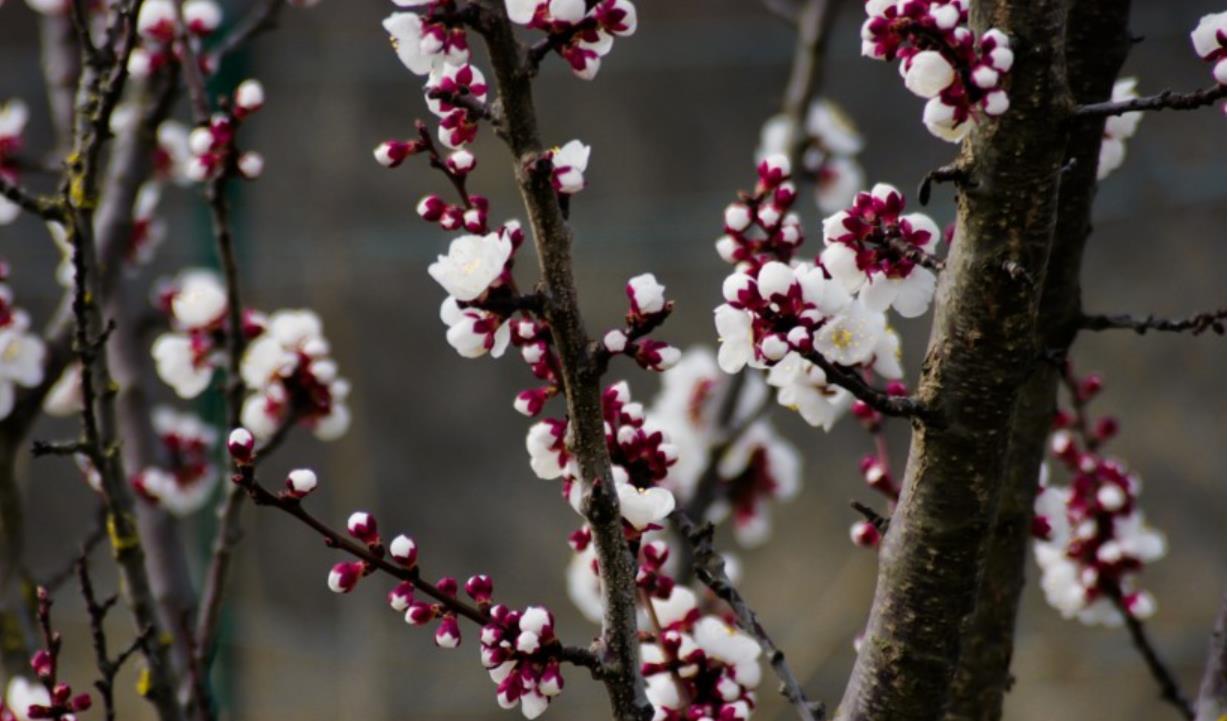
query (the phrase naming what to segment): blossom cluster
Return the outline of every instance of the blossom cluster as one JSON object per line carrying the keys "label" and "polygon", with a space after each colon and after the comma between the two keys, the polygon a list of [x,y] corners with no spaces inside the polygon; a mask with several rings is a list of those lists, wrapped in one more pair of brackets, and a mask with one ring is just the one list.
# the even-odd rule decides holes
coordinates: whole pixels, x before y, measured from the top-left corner
{"label": "blossom cluster", "polygon": [[899,336],[888,327],[885,311],[892,306],[905,318],[919,315],[927,310],[935,285],[934,274],[923,266],[938,243],[939,229],[923,214],[902,215],[904,198],[896,189],[883,183],[855,197],[853,206],[824,220],[825,251],[812,262],[795,258],[803,242],[801,223],[791,208],[796,196],[787,158],[773,155],[759,163],[756,191],[725,208],[725,234],[717,242],[718,253],[736,269],[723,283],[724,304],[715,309],[715,322],[721,343],[717,360],[723,371],[734,374],[746,366],[769,370],[767,383],[777,389],[779,403],[798,410],[808,423],[828,429],[851,404],[849,392],[830,384],[815,355],[834,365],[864,368],[890,380],[901,377]]}
{"label": "blossom cluster", "polygon": [[[648,417],[642,404],[632,401],[626,381],[607,387],[602,396],[606,441],[611,460],[613,478],[626,531],[631,538],[659,527],[675,506],[675,496],[666,488],[660,486],[670,468],[678,460],[678,451],[665,431]],[[582,486],[579,467],[570,449],[569,424],[568,419],[548,418],[531,427],[525,440],[531,467],[538,477],[546,480],[563,479],[562,493],[577,514],[582,512]]]}
{"label": "blossom cluster", "polygon": [[793,157],[795,150],[800,150],[802,170],[814,183],[815,200],[821,213],[829,214],[848,206],[856,194],[864,185],[864,172],[856,157],[863,149],[863,140],[853,122],[835,102],[821,98],[813,101],[807,111],[802,128],[796,128],[793,119],[783,113],[772,117],[762,127],[760,144],[756,153],[756,162],[777,154]]}
{"label": "blossom cluster", "polygon": [[1190,36],[1195,50],[1199,57],[1213,66],[1212,74],[1216,81],[1222,86],[1226,84],[1227,73],[1226,46],[1226,38],[1229,31],[1229,13],[1221,12],[1206,15],[1201,18],[1199,24],[1192,32]]}
{"label": "blossom cluster", "polygon": [[862,55],[888,61],[899,60],[901,74],[907,89],[928,100],[923,113],[923,123],[934,136],[956,143],[968,135],[978,114],[990,117],[1002,115],[1010,106],[1004,86],[1006,75],[1013,65],[1014,57],[1008,37],[998,29],[987,30],[978,40],[968,26],[968,0],[868,0],[865,5],[867,18],[862,27]]}
{"label": "blossom cluster", "polygon": [[[0,105],[0,178],[14,184],[19,180],[18,152],[22,149],[24,132],[28,119],[28,108],[24,101],[17,99],[11,99]],[[0,195],[0,225],[11,223],[21,212],[20,206]]]}
{"label": "blossom cluster", "polygon": [[[439,648],[458,648],[463,640],[458,617],[462,614],[481,624],[479,639],[481,661],[497,687],[496,700],[506,710],[519,706],[526,719],[538,718],[565,686],[558,659],[561,646],[554,632],[554,617],[547,608],[532,605],[518,611],[493,602],[494,584],[490,577],[481,573],[466,579],[463,589],[474,605],[460,601],[457,579],[445,576],[432,585],[419,580],[419,547],[411,537],[400,533],[385,546],[374,514],[357,510],[347,519],[347,533],[365,546],[371,557],[337,563],[328,572],[327,587],[336,594],[353,592],[362,578],[374,573],[380,567],[373,560],[388,557],[400,572],[393,575],[401,579],[387,594],[388,605],[413,627],[435,624],[434,641]],[[297,469],[288,475],[282,497],[299,501],[317,488],[316,474],[308,469]],[[254,439],[245,428],[234,429],[227,444],[232,457],[241,464],[250,462]]]}
{"label": "blossom cluster", "polygon": [[1047,467],[1042,468],[1034,518],[1035,556],[1042,572],[1041,585],[1048,602],[1067,618],[1075,617],[1084,624],[1114,626],[1124,622],[1114,597],[1120,598],[1122,608],[1136,618],[1146,618],[1155,612],[1156,602],[1150,593],[1136,587],[1135,578],[1145,565],[1162,557],[1167,547],[1163,534],[1146,525],[1139,501],[1142,481],[1122,461],[1103,455],[1100,447],[1118,432],[1117,420],[1107,416],[1094,421],[1085,417],[1083,407],[1101,390],[1101,378],[1092,374],[1074,385],[1076,412],[1058,411],[1049,451],[1071,476],[1067,487],[1049,484]]}
{"label": "blossom cluster", "polygon": [[[185,0],[178,9],[175,0],[148,0],[141,4],[136,26],[140,41],[129,56],[128,71],[133,77],[140,78],[148,77],[163,67],[181,60],[181,49],[175,46],[181,35],[185,35],[195,42],[206,40],[221,26],[223,18],[222,7],[214,0]],[[217,70],[217,58],[207,54],[200,54],[197,61],[204,75],[210,75]]]}
{"label": "blossom cluster", "polygon": [[192,156],[186,167],[186,174],[192,181],[204,181],[233,170],[246,179],[255,179],[263,172],[264,162],[263,156],[255,151],[245,151],[241,153],[235,148],[235,136],[242,122],[251,114],[263,107],[265,97],[262,84],[254,79],[247,79],[238,85],[233,94],[231,107],[227,110],[218,112],[211,116],[207,124],[195,128],[188,134],[188,146]]}
{"label": "blossom cluster", "polygon": [[[1097,179],[1102,180],[1119,167],[1125,160],[1126,148],[1125,141],[1134,135],[1143,116],[1143,112],[1129,112],[1119,115],[1111,116],[1105,119],[1102,142],[1100,147],[1097,170]],[[1115,102],[1121,102],[1139,97],[1136,88],[1137,82],[1134,77],[1118,79],[1113,86],[1111,100]]]}
{"label": "blossom cluster", "polygon": [[[768,397],[768,387],[759,375],[748,375],[737,389],[729,376],[721,373],[712,350],[698,346],[687,351],[677,365],[662,375],[662,389],[647,415],[666,429],[678,450],[679,460],[670,468],[663,484],[684,505],[694,497],[702,483],[714,483],[716,492],[706,520],[717,523],[730,518],[736,542],[750,548],[766,541],[771,531],[771,503],[786,503],[796,495],[801,485],[801,462],[797,449],[780,435],[768,420],[755,420]],[[724,404],[732,403],[728,419],[721,419]],[[707,467],[716,452],[716,466]],[[726,396],[737,391],[735,400]]]}
{"label": "blossom cluster", "polygon": [[[260,439],[270,438],[284,423],[293,421],[307,425],[321,440],[333,440],[346,432],[351,418],[345,401],[349,393],[349,382],[340,377],[319,317],[309,310],[280,310],[268,315],[244,309],[240,331],[248,341],[239,370],[249,393],[242,410],[243,424]],[[229,311],[226,290],[213,272],[190,268],[162,288],[157,301],[170,318],[171,330],[159,336],[151,347],[158,375],[183,398],[194,398],[210,385],[215,371],[226,361],[224,325]]]}
{"label": "blossom cluster", "polygon": [[596,76],[602,60],[612,49],[615,37],[630,37],[637,29],[637,15],[635,5],[629,0],[600,0],[594,3],[587,3],[582,0],[505,0],[506,13],[512,22],[548,33],[551,48],[565,60],[578,78],[590,80]]}
{"label": "blossom cluster", "polygon": [[44,380],[44,361],[47,351],[43,340],[30,330],[31,321],[25,310],[15,307],[12,289],[6,283],[8,272],[8,266],[0,261],[0,419],[7,417],[15,407],[17,387],[31,388],[39,385]]}
{"label": "blossom cluster", "polygon": [[166,465],[141,469],[132,481],[141,498],[155,502],[177,516],[187,516],[203,508],[216,485],[219,475],[212,461],[217,440],[217,430],[192,413],[182,413],[166,406],[159,406],[153,410],[152,419],[154,430],[163,447]]}

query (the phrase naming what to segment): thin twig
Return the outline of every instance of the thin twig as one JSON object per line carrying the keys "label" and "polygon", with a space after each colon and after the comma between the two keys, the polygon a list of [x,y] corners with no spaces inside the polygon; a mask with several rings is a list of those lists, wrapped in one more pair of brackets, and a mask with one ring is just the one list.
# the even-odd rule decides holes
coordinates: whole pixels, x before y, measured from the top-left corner
{"label": "thin twig", "polygon": [[833,363],[815,350],[805,352],[804,357],[821,368],[824,372],[829,383],[843,388],[872,408],[888,416],[915,418],[927,423],[936,424],[942,422],[938,412],[913,396],[893,396],[871,386],[853,370]]}
{"label": "thin twig", "polygon": [[935,169],[928,172],[919,184],[917,191],[917,198],[920,205],[926,206],[929,202],[931,196],[932,184],[949,182],[961,187],[967,187],[971,181],[968,168],[959,163],[952,163]]}
{"label": "thin twig", "polygon": [[1160,656],[1147,633],[1143,623],[1130,612],[1122,595],[1121,590],[1115,583],[1104,583],[1101,589],[1111,600],[1123,619],[1132,639],[1132,643],[1142,656],[1151,674],[1160,687],[1162,699],[1176,708],[1185,719],[1192,721],[1195,717],[1194,707],[1180,686],[1174,673]]}
{"label": "thin twig", "polygon": [[220,60],[229,55],[255,37],[276,27],[278,17],[286,4],[286,0],[262,0],[259,5],[249,12],[237,26],[215,46],[209,51]]}
{"label": "thin twig", "polygon": [[54,198],[33,193],[0,174],[0,194],[26,211],[39,216],[45,220],[60,222],[64,216],[63,206]]}
{"label": "thin twig", "polygon": [[1150,314],[1143,317],[1133,316],[1126,314],[1102,315],[1084,315],[1080,320],[1080,327],[1085,330],[1098,331],[1116,329],[1128,329],[1142,335],[1150,331],[1167,332],[1188,332],[1197,336],[1209,330],[1222,337],[1225,333],[1226,311],[1222,310],[1200,313],[1184,319],[1168,319],[1158,318]]}
{"label": "thin twig", "polygon": [[1212,105],[1217,101],[1226,97],[1226,85],[1217,85],[1190,93],[1177,93],[1168,89],[1156,95],[1129,99],[1120,101],[1109,101],[1078,106],[1073,113],[1075,118],[1104,117],[1115,116],[1130,112],[1169,110],[1190,110]]}
{"label": "thin twig", "polygon": [[102,698],[106,721],[114,721],[116,717],[114,698],[114,684],[115,678],[125,662],[136,651],[145,647],[152,637],[153,628],[145,627],[120,654],[113,658],[109,654],[104,624],[106,616],[117,600],[114,595],[100,602],[94,590],[88,567],[88,550],[84,549],[74,565],[88,615],[96,666],[99,672],[99,677],[94,683]]}
{"label": "thin twig", "polygon": [[754,638],[760,645],[774,671],[781,681],[781,692],[793,706],[800,721],[822,721],[825,715],[824,704],[810,701],[786,661],[784,654],[775,644],[767,633],[754,610],[749,606],[730,580],[724,569],[724,561],[712,544],[713,527],[711,522],[698,526],[682,512],[677,511],[672,514],[672,519],[682,532],[691,547],[694,567],[697,577],[719,598],[726,602],[737,618],[739,627]]}

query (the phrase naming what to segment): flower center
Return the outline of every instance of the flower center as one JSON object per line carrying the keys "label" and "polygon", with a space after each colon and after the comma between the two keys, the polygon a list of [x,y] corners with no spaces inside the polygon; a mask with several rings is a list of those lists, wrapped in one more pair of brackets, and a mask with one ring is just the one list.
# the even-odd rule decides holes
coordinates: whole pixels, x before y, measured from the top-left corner
{"label": "flower center", "polygon": [[840,349],[844,349],[850,346],[854,339],[854,335],[852,331],[846,328],[839,328],[833,334],[832,341],[835,346]]}

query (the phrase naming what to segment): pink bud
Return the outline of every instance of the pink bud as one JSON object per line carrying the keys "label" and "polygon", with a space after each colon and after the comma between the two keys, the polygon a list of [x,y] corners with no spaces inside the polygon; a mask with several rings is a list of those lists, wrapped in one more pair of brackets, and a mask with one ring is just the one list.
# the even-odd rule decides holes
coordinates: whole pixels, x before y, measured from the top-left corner
{"label": "pink bud", "polygon": [[436,615],[435,607],[433,605],[419,601],[413,601],[408,607],[405,614],[405,622],[411,625],[424,625],[434,619]]}
{"label": "pink bud", "polygon": [[389,552],[394,561],[407,568],[413,568],[416,564],[418,554],[418,550],[415,542],[408,536],[401,534],[394,538],[389,545]]}
{"label": "pink bud", "polygon": [[360,562],[342,562],[333,566],[328,577],[328,586],[334,593],[348,593],[354,589],[362,575],[365,566]]}
{"label": "pink bud", "polygon": [[421,218],[429,222],[434,222],[439,220],[443,215],[448,206],[439,196],[432,194],[424,197],[417,206],[417,212]]}
{"label": "pink bud", "polygon": [[855,545],[868,548],[874,547],[880,542],[881,535],[874,525],[867,521],[858,521],[851,526],[850,535],[851,539]]}
{"label": "pink bud", "polygon": [[547,399],[550,388],[540,388],[528,389],[520,392],[517,396],[514,402],[514,408],[520,413],[528,417],[533,417],[539,414],[542,410]]}
{"label": "pink bud", "polygon": [[380,543],[376,518],[368,512],[353,512],[347,521],[347,529],[351,536],[369,545],[374,545]]}
{"label": "pink bud", "polygon": [[465,589],[469,596],[479,603],[489,603],[493,592],[493,583],[488,575],[483,574],[479,574],[469,578],[466,582]]}
{"label": "pink bud", "polygon": [[257,79],[248,79],[239,84],[234,94],[234,106],[237,116],[241,118],[260,109],[266,101],[263,86]]}
{"label": "pink bud", "polygon": [[318,481],[315,473],[309,469],[297,469],[290,472],[285,482],[286,494],[294,498],[300,499],[305,497],[317,488]]}
{"label": "pink bud", "polygon": [[1107,416],[1100,419],[1095,426],[1094,432],[1097,438],[1102,441],[1108,440],[1117,435],[1119,428],[1118,422],[1115,418]]}
{"label": "pink bud", "polygon": [[43,679],[50,678],[54,673],[54,660],[50,652],[45,649],[39,649],[31,658],[30,664],[33,670],[38,677]]}
{"label": "pink bud", "polygon": [[1102,378],[1097,374],[1090,374],[1083,379],[1079,385],[1079,396],[1082,400],[1086,401],[1096,396],[1102,390],[1103,382]]}
{"label": "pink bud", "polygon": [[387,168],[394,168],[398,166],[418,149],[416,143],[397,140],[389,140],[382,143],[374,149],[373,155],[377,162]]}
{"label": "pink bud", "polygon": [[414,589],[413,584],[407,581],[403,581],[389,591],[387,596],[390,607],[399,612],[405,612],[413,601],[414,597]]}
{"label": "pink bud", "polygon": [[227,446],[228,452],[234,461],[241,464],[250,463],[253,457],[255,442],[253,434],[245,428],[240,427],[232,430],[228,437]]}
{"label": "pink bud", "polygon": [[455,597],[458,589],[458,584],[455,578],[446,576],[439,579],[435,584],[437,589],[443,594],[450,597]]}
{"label": "pink bud", "polygon": [[455,648],[460,644],[461,636],[459,625],[456,616],[449,614],[444,616],[436,630],[434,639],[437,646],[443,648]]}
{"label": "pink bud", "polygon": [[907,396],[909,391],[907,386],[902,382],[898,380],[894,380],[887,383],[885,387],[885,394],[892,396]]}

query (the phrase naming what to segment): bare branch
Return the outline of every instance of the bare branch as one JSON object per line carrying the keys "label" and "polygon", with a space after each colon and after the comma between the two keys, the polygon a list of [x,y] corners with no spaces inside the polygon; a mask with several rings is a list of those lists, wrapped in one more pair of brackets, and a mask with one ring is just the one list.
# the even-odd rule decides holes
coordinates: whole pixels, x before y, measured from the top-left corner
{"label": "bare branch", "polygon": [[682,512],[676,511],[671,516],[690,546],[696,575],[715,595],[725,601],[737,618],[739,627],[754,638],[760,645],[774,671],[781,681],[781,692],[793,706],[800,721],[822,721],[825,715],[824,704],[810,701],[787,663],[783,653],[770,638],[755,612],[746,602],[730,580],[724,569],[724,561],[712,544],[713,527],[711,522],[698,526]]}
{"label": "bare branch", "polygon": [[39,216],[48,221],[62,221],[64,214],[63,209],[59,202],[53,198],[32,193],[4,176],[0,176],[0,194],[26,211]]}
{"label": "bare branch", "polygon": [[933,183],[952,183],[959,187],[968,187],[970,180],[969,172],[967,167],[958,162],[942,166],[928,172],[919,184],[917,191],[917,198],[920,205],[925,206],[929,203]]}
{"label": "bare branch", "polygon": [[1195,707],[1196,721],[1217,721],[1226,715],[1226,614],[1224,601],[1222,601],[1221,611],[1210,639],[1204,674]]}
{"label": "bare branch", "polygon": [[1101,586],[1102,592],[1111,600],[1121,615],[1130,634],[1134,646],[1143,658],[1151,674],[1160,687],[1162,699],[1171,705],[1188,721],[1193,721],[1195,717],[1194,707],[1179,685],[1174,673],[1160,656],[1147,633],[1143,623],[1131,613],[1127,606],[1117,583],[1106,583]]}
{"label": "bare branch", "polygon": [[855,371],[847,367],[834,364],[814,349],[803,354],[805,358],[820,367],[824,372],[829,382],[848,391],[855,397],[881,413],[890,416],[916,418],[926,423],[937,424],[941,422],[940,414],[913,396],[893,396],[871,386]]}
{"label": "bare branch", "polygon": [[1124,314],[1108,315],[1084,315],[1080,320],[1080,327],[1085,330],[1098,331],[1116,329],[1128,329],[1142,335],[1150,331],[1165,332],[1187,332],[1197,336],[1209,330],[1218,335],[1224,336],[1225,332],[1226,311],[1222,310],[1200,313],[1184,319],[1164,319],[1149,315],[1141,317]]}
{"label": "bare branch", "polygon": [[1130,99],[1121,101],[1109,101],[1078,106],[1073,113],[1075,118],[1104,117],[1115,116],[1130,112],[1170,110],[1190,110],[1212,105],[1217,101],[1226,97],[1226,86],[1219,84],[1205,89],[1189,93],[1177,93],[1168,89],[1156,95]]}
{"label": "bare branch", "polygon": [[249,12],[239,24],[210,51],[220,60],[229,55],[255,37],[276,27],[279,15],[286,5],[286,0],[261,0],[260,4]]}

